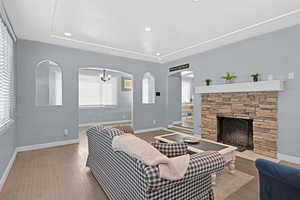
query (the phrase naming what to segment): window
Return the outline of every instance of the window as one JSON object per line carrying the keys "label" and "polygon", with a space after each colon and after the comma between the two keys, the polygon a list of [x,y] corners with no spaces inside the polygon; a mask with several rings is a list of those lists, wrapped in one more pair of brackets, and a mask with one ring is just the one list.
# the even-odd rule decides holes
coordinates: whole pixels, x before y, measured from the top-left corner
{"label": "window", "polygon": [[0,127],[2,127],[9,123],[12,116],[13,111],[14,107],[14,94],[13,73],[13,65],[14,67],[13,58],[13,41],[8,32],[5,25],[4,24],[1,19],[0,24]]}
{"label": "window", "polygon": [[62,105],[62,72],[60,66],[56,63],[52,61],[48,60],[43,60],[37,64],[36,73],[36,105],[41,106],[47,106]]}
{"label": "window", "polygon": [[191,101],[192,96],[191,93],[191,81],[187,80],[182,80],[182,103],[190,103]]}
{"label": "window", "polygon": [[80,70],[79,71],[79,106],[115,106],[117,105],[117,101],[118,81],[117,77],[111,77],[110,80],[106,81],[105,82],[101,80],[100,75],[101,71],[100,70],[86,69],[82,69]]}
{"label": "window", "polygon": [[145,104],[154,104],[155,102],[155,80],[151,73],[147,72],[148,73],[145,73],[143,77],[142,88],[142,103]]}

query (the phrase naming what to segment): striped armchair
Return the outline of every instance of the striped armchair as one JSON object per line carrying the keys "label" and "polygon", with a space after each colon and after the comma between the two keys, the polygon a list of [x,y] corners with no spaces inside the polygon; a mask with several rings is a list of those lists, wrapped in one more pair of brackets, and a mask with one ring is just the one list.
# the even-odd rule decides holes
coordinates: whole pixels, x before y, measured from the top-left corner
{"label": "striped armchair", "polygon": [[125,133],[117,129],[101,129],[94,127],[87,131],[89,150],[87,165],[107,195],[112,200],[145,200],[170,200],[174,199],[179,200],[212,200],[214,199],[211,181],[211,174],[223,170],[224,166],[224,161],[222,156],[216,152],[207,152],[199,154],[195,154],[191,155],[189,166],[183,179],[175,181],[166,180],[159,177],[159,170],[158,166],[148,166],[122,152],[114,152],[112,148],[112,138],[117,135],[123,134]]}

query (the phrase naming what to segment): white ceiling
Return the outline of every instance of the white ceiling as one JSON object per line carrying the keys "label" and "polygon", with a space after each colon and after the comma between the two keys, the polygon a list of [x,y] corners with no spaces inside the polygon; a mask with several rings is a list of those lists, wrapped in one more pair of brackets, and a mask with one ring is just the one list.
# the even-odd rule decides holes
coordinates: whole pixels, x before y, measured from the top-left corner
{"label": "white ceiling", "polygon": [[[132,0],[128,1],[118,0],[3,0],[8,13],[17,35],[20,38],[39,41],[110,54],[163,63],[187,56],[251,37],[287,27],[300,23],[300,0],[200,0],[196,2],[192,0]],[[144,28],[148,26],[152,28],[152,32],[145,32]],[[66,31],[72,33],[72,37],[63,36]],[[158,51],[161,55],[157,56]]]}

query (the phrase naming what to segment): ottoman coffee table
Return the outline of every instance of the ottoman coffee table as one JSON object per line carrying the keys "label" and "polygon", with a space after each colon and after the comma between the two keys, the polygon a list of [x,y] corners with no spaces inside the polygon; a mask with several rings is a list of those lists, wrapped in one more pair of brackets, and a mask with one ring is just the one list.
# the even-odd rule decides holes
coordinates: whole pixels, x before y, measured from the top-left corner
{"label": "ottoman coffee table", "polygon": [[[188,149],[190,152],[197,153],[207,151],[216,151],[220,153],[224,158],[226,164],[228,165],[230,174],[233,174],[235,170],[235,153],[236,147],[213,141],[184,134],[180,133],[170,133],[172,134],[168,134],[157,136],[154,138],[158,141],[168,143],[180,143],[184,142],[184,138],[191,137],[192,137],[197,140],[197,143],[189,144],[188,145]],[[212,184],[215,185],[216,183],[216,174],[212,174]]]}

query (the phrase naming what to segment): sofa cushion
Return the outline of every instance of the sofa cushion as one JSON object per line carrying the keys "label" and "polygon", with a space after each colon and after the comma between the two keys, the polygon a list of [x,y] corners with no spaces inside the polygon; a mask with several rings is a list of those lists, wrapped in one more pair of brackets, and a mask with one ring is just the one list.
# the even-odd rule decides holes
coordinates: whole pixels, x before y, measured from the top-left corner
{"label": "sofa cushion", "polygon": [[158,142],[155,142],[151,143],[156,149],[160,151],[160,152],[168,157],[175,157],[184,155],[188,153],[188,145],[184,143],[179,143],[171,144]]}
{"label": "sofa cushion", "polygon": [[113,127],[120,130],[124,132],[125,133],[130,133],[134,134],[134,131],[132,127],[130,126],[120,126],[122,125],[119,126]]}
{"label": "sofa cushion", "polygon": [[116,136],[122,135],[126,134],[121,130],[116,128],[105,128],[101,125],[97,126],[96,126],[91,129],[96,129],[97,132],[101,134],[105,134],[109,137],[112,138]]}

